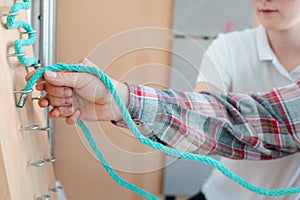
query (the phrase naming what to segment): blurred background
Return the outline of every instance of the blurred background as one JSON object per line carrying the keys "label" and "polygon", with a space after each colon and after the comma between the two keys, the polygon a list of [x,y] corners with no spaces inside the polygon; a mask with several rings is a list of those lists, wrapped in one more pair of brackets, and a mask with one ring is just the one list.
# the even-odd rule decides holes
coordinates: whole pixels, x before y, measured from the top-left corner
{"label": "blurred background", "polygon": [[[232,0],[228,1],[218,0],[191,0],[187,1],[181,0],[125,0],[121,1],[111,0],[66,0],[57,2],[56,35],[56,62],[74,63],[89,55],[94,63],[103,63],[103,50],[97,50],[97,46],[108,40],[115,40],[110,37],[138,28],[152,27],[163,28],[157,36],[140,36],[139,41],[155,40],[164,41],[153,48],[141,49],[124,54],[116,59],[108,66],[97,65],[114,78],[122,79],[158,87],[192,90],[203,51],[220,32],[228,32],[254,26],[258,23],[255,19],[249,0]],[[111,142],[105,153],[114,164],[119,160],[123,164],[130,162],[129,166],[123,168],[119,165],[115,164],[121,177],[135,184],[161,198],[178,196],[184,199],[197,193],[210,172],[210,168],[201,164],[184,161],[176,161],[144,146],[122,130],[109,124],[101,124],[101,128],[94,124],[89,124],[93,132],[103,132],[107,136],[100,136],[99,140],[106,140]],[[66,125],[63,120],[57,120],[55,124],[55,153],[58,159],[55,165],[56,178],[62,182],[68,199],[74,200],[89,199],[120,199],[127,200],[142,199],[137,195],[120,187],[109,177],[100,164],[86,149],[83,145],[75,127]],[[133,152],[147,156],[147,161],[141,161],[138,156],[131,156]],[[113,150],[116,146],[121,148],[123,153]],[[113,48],[119,45],[111,42]],[[137,173],[132,172],[138,167]]]}

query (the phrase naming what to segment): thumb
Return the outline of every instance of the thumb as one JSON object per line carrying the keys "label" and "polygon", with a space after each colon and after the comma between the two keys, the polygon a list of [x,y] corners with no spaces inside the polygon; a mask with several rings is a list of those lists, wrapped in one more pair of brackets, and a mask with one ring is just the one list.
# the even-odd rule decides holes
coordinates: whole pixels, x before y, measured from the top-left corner
{"label": "thumb", "polygon": [[44,77],[46,81],[55,86],[63,86],[76,88],[76,83],[79,77],[79,74],[81,73],[63,72],[57,72],[51,71],[47,71],[44,73]]}

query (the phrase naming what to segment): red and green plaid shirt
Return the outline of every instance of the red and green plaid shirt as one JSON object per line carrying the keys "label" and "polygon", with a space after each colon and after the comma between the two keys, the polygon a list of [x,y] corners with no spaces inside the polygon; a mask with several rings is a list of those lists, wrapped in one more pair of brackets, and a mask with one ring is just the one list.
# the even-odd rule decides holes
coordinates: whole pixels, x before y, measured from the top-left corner
{"label": "red and green plaid shirt", "polygon": [[[171,90],[161,90],[133,84],[128,84],[130,91],[130,102],[128,108],[129,112],[143,134],[151,139],[182,151],[186,151],[203,154],[214,154],[214,153],[234,159],[245,159],[256,160],[273,159],[285,156],[300,151],[300,81],[294,84],[276,89],[262,95],[256,94],[234,94],[230,93],[224,94],[206,91],[197,93],[193,92],[179,92]],[[125,126],[125,121],[121,121],[115,124]]]}

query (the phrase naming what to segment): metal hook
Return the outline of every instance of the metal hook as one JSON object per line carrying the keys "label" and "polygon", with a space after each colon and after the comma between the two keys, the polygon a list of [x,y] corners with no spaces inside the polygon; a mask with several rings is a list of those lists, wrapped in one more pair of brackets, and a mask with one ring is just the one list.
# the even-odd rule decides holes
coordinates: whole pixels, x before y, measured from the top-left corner
{"label": "metal hook", "polygon": [[27,164],[27,166],[30,167],[30,166],[37,167],[43,167],[46,163],[46,161],[42,160],[38,160],[40,161],[35,161],[30,163],[29,161]]}
{"label": "metal hook", "polygon": [[32,92],[34,90],[31,89],[29,90],[14,90],[13,93],[16,94],[20,93],[23,94],[28,94]]}
{"label": "metal hook", "polygon": [[36,130],[40,127],[37,125],[30,125],[32,126],[25,127],[20,129],[20,131],[34,130]]}
{"label": "metal hook", "polygon": [[20,98],[17,104],[18,109],[19,108],[23,108],[25,104],[27,99],[28,99],[29,94],[34,90],[31,89],[29,90],[14,90],[13,93],[16,94],[21,93],[21,94]]}
{"label": "metal hook", "polygon": [[34,67],[39,68],[43,65],[40,63],[38,63],[33,65],[30,67]]}
{"label": "metal hook", "polygon": [[29,125],[31,126],[24,127],[19,130],[22,131],[27,131],[31,130],[38,131],[51,131],[52,129],[53,128],[49,127],[40,128],[39,125]]}
{"label": "metal hook", "polygon": [[1,12],[0,17],[2,17],[15,16],[19,14],[17,13],[2,13]]}
{"label": "metal hook", "polygon": [[59,187],[49,188],[49,191],[55,192],[59,192],[64,191],[64,188],[61,186],[57,186]]}
{"label": "metal hook", "polygon": [[7,57],[13,57],[26,56],[26,54],[24,51],[23,53],[19,53],[7,54]]}
{"label": "metal hook", "polygon": [[34,64],[29,66],[25,66],[23,67],[30,68],[28,67],[40,68],[42,66],[39,62],[38,64]]}
{"label": "metal hook", "polygon": [[53,163],[57,161],[57,157],[54,156],[49,158],[44,159],[44,161],[48,162]]}
{"label": "metal hook", "polygon": [[43,128],[39,128],[36,130],[43,131],[52,131],[52,128],[50,127],[45,127]]}
{"label": "metal hook", "polygon": [[30,99],[35,100],[39,100],[43,97],[41,96],[35,96],[37,97],[33,97]]}
{"label": "metal hook", "polygon": [[51,200],[51,199],[50,195],[42,195],[40,196],[33,199],[35,200]]}
{"label": "metal hook", "polygon": [[23,32],[21,32],[19,33],[23,35],[26,34],[34,34],[38,32],[34,30],[33,31],[25,32],[27,31]]}

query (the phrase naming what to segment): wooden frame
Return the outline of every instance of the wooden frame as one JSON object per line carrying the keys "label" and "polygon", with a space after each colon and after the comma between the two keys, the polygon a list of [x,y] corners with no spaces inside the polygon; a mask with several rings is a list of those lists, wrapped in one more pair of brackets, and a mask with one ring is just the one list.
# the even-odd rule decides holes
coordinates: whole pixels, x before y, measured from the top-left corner
{"label": "wooden frame", "polygon": [[[20,38],[20,30],[8,30],[5,26],[5,17],[2,16],[0,26],[0,60],[0,115],[0,173],[1,177],[0,182],[0,199],[10,200],[8,199],[33,199],[42,195],[50,195],[52,200],[57,198],[56,193],[50,192],[48,188],[55,187],[55,177],[52,163],[48,163],[44,166],[39,168],[27,166],[28,163],[40,160],[50,157],[50,151],[47,133],[39,131],[20,131],[20,128],[36,124],[42,127],[45,127],[44,111],[38,107],[37,102],[29,98],[26,103],[25,107],[21,109],[16,108],[16,104],[18,100],[18,95],[13,94],[13,90],[18,90],[23,88],[26,84],[25,77],[29,70],[20,64],[16,58],[7,58],[6,54],[15,52],[12,47],[14,41]],[[7,12],[14,2],[11,0],[0,0],[0,13]],[[26,12],[21,10],[17,19],[27,21]],[[23,48],[29,57],[33,56],[33,51],[31,47],[29,48]],[[31,96],[38,96],[38,92],[33,92]]]}

